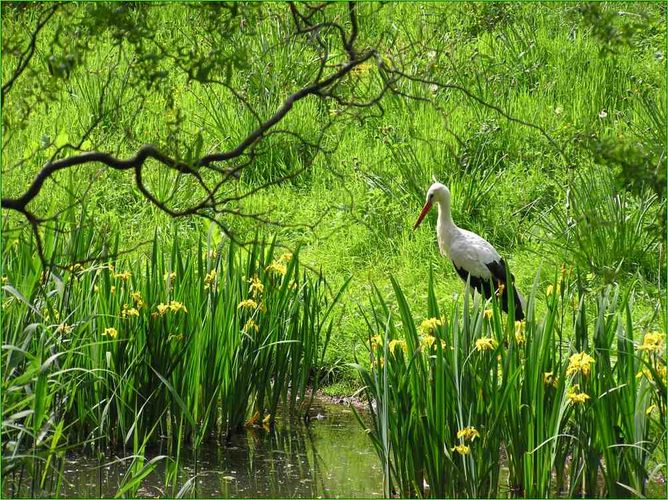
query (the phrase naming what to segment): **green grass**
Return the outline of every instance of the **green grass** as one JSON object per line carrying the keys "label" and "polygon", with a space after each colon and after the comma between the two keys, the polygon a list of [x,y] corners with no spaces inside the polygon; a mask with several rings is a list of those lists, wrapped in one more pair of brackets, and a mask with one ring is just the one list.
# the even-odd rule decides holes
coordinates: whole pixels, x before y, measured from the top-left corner
{"label": "green grass", "polygon": [[[575,4],[458,3],[414,5],[388,4],[376,15],[371,5],[360,6],[362,43],[373,43],[384,56],[416,39],[414,68],[436,81],[459,85],[515,117],[542,127],[564,150],[564,156],[538,130],[511,120],[459,91],[401,82],[400,90],[431,98],[434,105],[387,95],[382,115],[337,121],[324,135],[323,146],[332,152],[313,157],[288,135],[274,135],[260,144],[257,159],[224,194],[241,193],[309,164],[307,171],[231,207],[270,215],[275,226],[231,215],[222,220],[242,241],[257,237],[272,244],[234,250],[206,221],[194,218],[173,220],[143,198],[129,174],[92,165],[57,174],[31,206],[37,215],[54,214],[82,197],[86,199],[60,215],[60,236],[46,229],[45,245],[63,267],[83,260],[83,270],[55,272],[40,286],[41,267],[19,216],[3,210],[3,274],[7,281],[3,300],[3,384],[9,388],[29,384],[32,392],[10,391],[3,401],[3,430],[18,450],[33,447],[46,425],[40,448],[118,442],[137,455],[128,484],[130,494],[147,468],[141,453],[151,436],[168,433],[175,443],[198,443],[212,430],[224,435],[255,415],[274,414],[275,405],[305,392],[308,381],[327,380],[327,395],[348,395],[381,379],[361,379],[350,363],[368,357],[369,320],[382,302],[392,314],[403,313],[404,339],[417,344],[412,318],[433,317],[436,304],[452,321],[442,332],[449,347],[456,334],[469,336],[454,354],[439,351],[439,367],[422,357],[420,376],[448,373],[455,356],[469,356],[471,340],[488,331],[500,338],[512,330],[495,308],[493,326],[480,319],[482,304],[461,308],[469,296],[448,259],[438,255],[432,219],[411,230],[433,177],[451,187],[455,223],[488,239],[512,267],[518,289],[533,297],[525,347],[475,360],[475,368],[511,378],[518,390],[501,403],[494,379],[479,380],[467,363],[473,386],[492,393],[498,433],[482,436],[487,451],[506,446],[511,486],[542,495],[554,487],[574,492],[603,472],[606,491],[622,494],[613,483],[617,479],[640,492],[643,478],[630,456],[609,445],[613,436],[595,430],[604,411],[645,405],[640,383],[619,372],[642,361],[642,356],[606,358],[606,349],[624,353],[622,330],[637,344],[647,331],[665,331],[665,245],[661,236],[665,199],[648,188],[628,189],[620,166],[604,164],[591,142],[648,151],[665,149],[665,10],[654,3],[601,4],[615,19],[616,27],[647,14],[645,26],[624,40],[606,45]],[[81,147],[130,156],[142,143],[152,143],[179,157],[231,148],[254,126],[253,116],[224,87],[188,81],[169,59],[155,63],[169,75],[151,90],[141,108],[142,89],[124,78],[132,64],[131,50],[120,56],[106,29],[81,65],[64,78],[46,72],[52,27],[39,40],[31,69],[3,103],[3,197],[18,195],[47,160],[73,154],[64,144],[79,141],[89,118],[103,108],[106,116]],[[225,40],[223,57],[238,60],[229,80],[262,116],[269,116],[289,93],[303,85],[312,66],[310,47],[301,39],[286,40],[285,4],[262,5],[244,20],[254,28]],[[460,461],[438,457],[438,450],[421,443],[431,460],[389,454],[389,439],[405,439],[391,451],[398,454],[410,439],[432,439],[417,423],[403,435],[379,436],[394,486],[405,493],[419,492],[427,475],[433,492],[500,493],[500,479],[480,446]],[[174,5],[124,10],[123,19],[151,22],[157,41],[183,47],[195,39],[199,58],[211,47],[216,11]],[[625,380],[633,389],[615,391],[590,410],[564,405],[566,376],[553,394],[525,373],[564,372],[570,346],[587,342],[603,385],[585,389],[599,395]],[[315,141],[324,122],[340,111],[336,103],[307,98],[294,107],[280,126]],[[580,290],[584,320],[577,328],[563,316],[570,306],[559,297],[558,332],[553,324],[555,302],[545,294],[563,264]],[[151,191],[183,209],[197,193],[196,186],[152,164],[144,176]],[[272,313],[237,308],[255,271],[271,291]],[[565,450],[574,451],[573,463],[599,452],[606,466],[554,472],[564,485],[550,484],[546,474]],[[3,39],[12,40],[36,22],[33,10],[3,10]],[[448,419],[449,434],[436,437],[452,447],[452,433],[468,424],[467,412],[436,415],[424,393],[420,402],[429,418]],[[547,412],[541,423],[509,407],[541,396]],[[282,282],[264,271],[278,254],[295,252]],[[550,437],[565,431],[578,438],[596,435],[589,448],[557,439],[526,455]],[[139,317],[121,317],[136,290],[146,304]],[[188,310],[150,318],[159,303],[182,302]],[[374,86],[379,71],[373,66],[352,77]],[[15,52],[3,53],[3,78],[18,64]],[[234,337],[253,318],[263,334]],[[205,276],[214,269],[219,273],[216,291],[205,288]],[[126,251],[109,271],[107,257],[116,247]],[[559,339],[561,360],[544,351]],[[55,466],[45,458],[33,480]],[[475,393],[466,393],[457,405],[475,404]],[[443,472],[458,475],[460,483],[441,482]],[[62,322],[75,328],[67,337],[56,331]],[[273,385],[286,376],[295,392]],[[174,285],[164,283],[165,272],[177,272]],[[113,277],[126,269],[133,273],[126,282]],[[399,397],[378,386],[376,397]],[[64,31],[74,37],[77,26],[64,22]],[[631,440],[630,422],[618,423]],[[387,329],[380,317],[373,334]],[[403,375],[417,385],[413,368]],[[100,335],[112,326],[118,337]],[[62,56],[71,48],[67,45],[54,49]],[[99,99],[106,81],[108,98]],[[25,425],[17,430],[13,415]]]}
{"label": "green grass", "polygon": [[[25,466],[26,461],[37,468],[32,479],[50,477],[49,461],[61,462],[66,449],[80,445],[92,450],[119,449],[136,455],[120,493],[135,490],[157,462],[143,463],[144,449],[166,436],[169,451],[177,456],[182,446],[198,447],[203,440],[217,436],[223,439],[247,426],[272,427],[280,405],[294,415],[306,415],[324,368],[323,357],[332,332],[332,311],[343,289],[331,296],[323,276],[301,271],[297,253],[275,254],[275,245],[261,242],[246,250],[229,245],[200,242],[195,254],[183,255],[176,237],[166,251],[156,236],[150,261],[105,258],[105,252],[84,222],[69,239],[49,231],[44,241],[51,255],[66,255],[78,263],[63,259],[61,266],[45,272],[29,239],[3,248],[3,267],[5,274],[2,323],[4,339],[3,358],[3,443],[12,443],[3,457],[3,469],[10,471]],[[26,450],[43,458],[47,463],[33,462]]]}
{"label": "green grass", "polygon": [[[513,322],[513,310],[503,316],[496,300],[484,304],[477,293],[472,304],[467,293],[460,304],[441,307],[430,282],[427,315],[414,315],[397,281],[392,282],[399,311],[392,310],[378,289],[368,324],[369,351],[356,367],[365,384],[372,420],[369,435],[385,470],[385,495],[437,497],[496,497],[507,494],[535,498],[557,496],[645,496],[655,459],[665,456],[666,377],[665,335],[639,330],[632,320],[632,295],[622,295],[616,286],[595,295],[596,304],[591,304],[583,287],[566,273],[557,277],[545,299],[539,298],[538,278],[528,299],[527,321]],[[544,301],[546,313],[538,315],[535,304]],[[507,477],[501,477],[502,468],[507,468]]]}

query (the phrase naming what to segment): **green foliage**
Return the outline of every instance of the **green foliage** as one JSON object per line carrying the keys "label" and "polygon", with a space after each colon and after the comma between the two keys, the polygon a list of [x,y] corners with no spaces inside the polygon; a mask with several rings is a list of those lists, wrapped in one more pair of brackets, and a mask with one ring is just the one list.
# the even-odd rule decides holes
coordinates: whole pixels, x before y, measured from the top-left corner
{"label": "green foliage", "polygon": [[[543,295],[538,289],[538,277],[528,300],[527,321],[513,322],[513,311],[503,317],[496,299],[486,303],[476,294],[472,304],[466,290],[462,304],[450,305],[444,315],[430,282],[427,319],[416,320],[398,283],[392,280],[397,307],[390,306],[376,288],[368,322],[369,360],[356,365],[369,399],[372,424],[368,432],[385,471],[386,495],[444,497],[497,497],[507,489],[513,495],[534,498],[556,496],[645,495],[652,453],[665,445],[666,386],[665,335],[651,332],[639,333],[632,322],[630,296],[620,298],[618,289],[610,286],[596,297],[596,306],[591,310],[579,284],[562,273],[545,292],[546,313],[538,317],[534,306]],[[500,474],[502,455],[507,459],[508,475],[505,480]]]}
{"label": "green foliage", "polygon": [[657,203],[657,197],[645,189],[638,198],[618,188],[610,171],[599,169],[576,172],[569,198],[569,205],[559,204],[550,210],[542,224],[546,234],[546,244],[557,252],[560,259],[584,273],[595,273],[609,283],[617,280],[621,273],[639,272],[650,278],[656,278],[662,267],[656,259],[661,238],[656,220],[665,209],[665,205]]}
{"label": "green foliage", "polygon": [[[275,255],[274,244],[257,243],[245,251],[233,245],[198,244],[194,253],[184,253],[177,237],[166,251],[156,236],[148,261],[107,260],[107,250],[85,220],[68,238],[53,230],[45,234],[46,249],[64,266],[45,271],[35,256],[31,241],[21,236],[15,245],[4,240],[3,265],[5,276],[2,323],[3,333],[3,443],[12,443],[3,457],[3,469],[8,472],[29,462],[31,454],[50,460],[52,453],[61,458],[66,448],[80,443],[95,449],[130,448],[137,457],[143,456],[146,446],[165,436],[172,451],[187,441],[195,447],[212,435],[229,436],[246,425],[272,427],[280,404],[292,414],[304,415],[312,400],[306,390],[317,391],[325,351],[332,329],[331,312],[340,295],[327,297],[324,278],[301,271],[298,254]],[[118,495],[135,490],[157,462],[134,461]]]}

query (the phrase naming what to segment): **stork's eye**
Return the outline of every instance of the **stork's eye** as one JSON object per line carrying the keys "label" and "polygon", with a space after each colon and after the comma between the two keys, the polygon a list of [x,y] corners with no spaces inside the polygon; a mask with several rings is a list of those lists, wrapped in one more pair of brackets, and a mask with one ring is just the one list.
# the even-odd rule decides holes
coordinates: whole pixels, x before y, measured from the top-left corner
{"label": "stork's eye", "polygon": [[434,195],[433,193],[429,195],[429,200],[431,201],[433,199]]}

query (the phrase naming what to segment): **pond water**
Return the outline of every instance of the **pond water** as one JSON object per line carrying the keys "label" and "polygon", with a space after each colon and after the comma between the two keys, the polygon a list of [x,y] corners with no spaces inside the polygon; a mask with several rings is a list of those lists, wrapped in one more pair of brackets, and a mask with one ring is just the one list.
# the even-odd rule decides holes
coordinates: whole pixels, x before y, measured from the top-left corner
{"label": "pond water", "polygon": [[[196,458],[182,456],[176,469],[177,481],[165,488],[166,471],[170,467],[168,461],[162,460],[156,469],[142,483],[137,495],[147,497],[170,497],[176,495],[184,484],[188,483],[186,496],[202,497],[284,497],[382,497],[382,471],[370,441],[349,407],[317,400],[309,413],[314,417],[307,426],[301,421],[278,420],[274,431],[252,430],[234,436],[228,445],[203,445]],[[61,497],[114,497],[131,462],[108,456],[101,466],[97,460],[72,454],[65,464]],[[6,480],[2,496],[30,496],[30,481],[25,479],[19,491],[11,491]],[[50,496],[49,492],[34,491],[34,496]]]}

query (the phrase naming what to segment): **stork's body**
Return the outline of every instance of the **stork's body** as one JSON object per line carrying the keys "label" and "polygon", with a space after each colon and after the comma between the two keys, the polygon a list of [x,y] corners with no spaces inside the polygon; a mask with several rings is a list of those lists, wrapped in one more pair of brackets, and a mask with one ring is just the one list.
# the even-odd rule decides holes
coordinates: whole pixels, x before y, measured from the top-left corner
{"label": "stork's body", "polygon": [[[490,243],[475,233],[462,229],[455,225],[452,219],[450,207],[450,193],[447,187],[439,183],[435,183],[430,188],[427,194],[427,201],[414,227],[417,228],[434,203],[438,205],[437,237],[441,254],[450,258],[459,276],[465,281],[470,280],[470,284],[487,298],[491,297],[492,293],[499,291],[503,310],[508,311],[508,292],[506,286],[506,268],[504,260]],[[520,320],[524,318],[524,302],[518,292],[513,287],[515,318]],[[511,275],[513,282],[515,277]]]}

